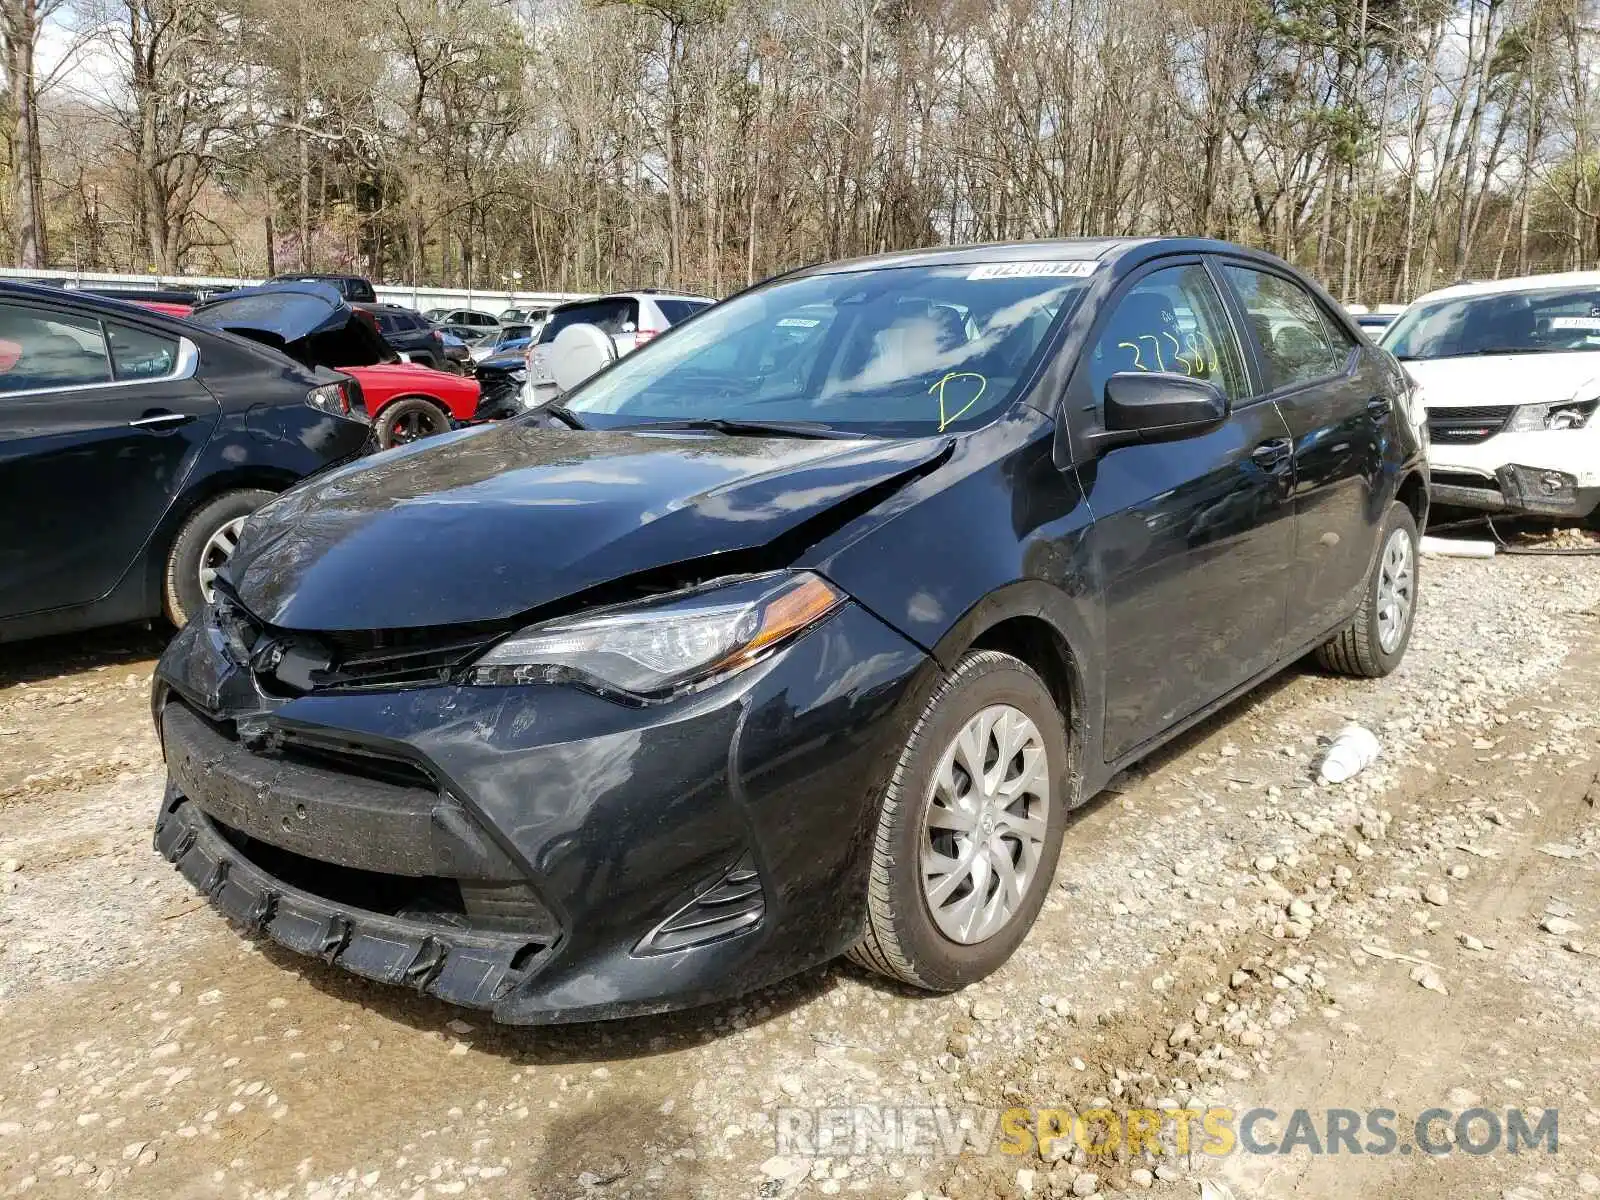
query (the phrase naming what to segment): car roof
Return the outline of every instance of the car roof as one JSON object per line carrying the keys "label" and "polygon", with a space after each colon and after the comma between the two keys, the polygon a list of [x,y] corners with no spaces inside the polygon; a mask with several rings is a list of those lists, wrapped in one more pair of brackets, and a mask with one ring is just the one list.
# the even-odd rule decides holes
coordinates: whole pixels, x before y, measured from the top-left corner
{"label": "car roof", "polygon": [[1281,267],[1289,266],[1276,256],[1229,242],[1203,238],[1081,238],[1074,237],[941,246],[898,251],[813,265],[793,271],[791,277],[913,266],[954,266],[1004,262],[1091,260],[1109,262],[1126,258],[1139,260],[1163,254],[1194,253],[1224,253]]}
{"label": "car roof", "polygon": [[1600,270],[1587,270],[1530,275],[1489,281],[1460,281],[1426,293],[1414,299],[1413,304],[1445,299],[1572,287],[1600,287]]}
{"label": "car roof", "polygon": [[180,336],[190,333],[193,327],[186,321],[130,300],[99,295],[77,289],[4,280],[0,280],[0,299],[39,301],[58,306],[65,302],[67,305],[119,317],[136,317],[167,327]]}
{"label": "car roof", "polygon": [[[1289,271],[1305,279],[1305,273],[1270,253],[1226,241],[1204,238],[1119,238],[1055,238],[918,248],[809,265],[774,277],[784,279],[911,266],[954,266],[1001,262],[1094,260],[1104,262],[1127,260],[1138,261],[1162,255],[1192,253],[1224,254]],[[609,299],[684,299],[716,302],[711,298],[687,293],[615,292],[553,306],[550,313]]]}

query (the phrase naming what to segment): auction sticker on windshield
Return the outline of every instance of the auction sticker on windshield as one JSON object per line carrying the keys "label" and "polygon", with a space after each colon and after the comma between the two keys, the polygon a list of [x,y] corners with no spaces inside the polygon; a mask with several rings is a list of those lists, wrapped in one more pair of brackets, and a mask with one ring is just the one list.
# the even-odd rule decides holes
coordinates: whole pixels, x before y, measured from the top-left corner
{"label": "auction sticker on windshield", "polygon": [[1049,277],[1084,278],[1092,275],[1099,265],[1097,260],[1058,260],[1054,261],[1031,261],[981,264],[973,269],[967,276],[968,280],[1034,278]]}

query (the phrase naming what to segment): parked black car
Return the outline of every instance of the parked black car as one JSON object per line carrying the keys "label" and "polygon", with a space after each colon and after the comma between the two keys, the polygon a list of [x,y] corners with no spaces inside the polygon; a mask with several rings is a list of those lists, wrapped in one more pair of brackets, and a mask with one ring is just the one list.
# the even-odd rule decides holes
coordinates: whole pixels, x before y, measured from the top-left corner
{"label": "parked black car", "polygon": [[1276,258],[1205,240],[1044,242],[911,252],[810,268],[728,300],[596,375],[557,406],[349,466],[282,498],[251,523],[213,603],[162,658],[153,699],[170,778],[154,834],[158,848],[231,918],[289,947],[519,1023],[563,1021],[656,1011],[741,992],[843,953],[910,985],[954,990],[996,969],[1022,940],[1046,896],[1070,811],[1138,757],[1313,649],[1331,669],[1380,677],[1405,654],[1416,606],[1416,545],[1429,497],[1404,374],[1316,286]]}
{"label": "parked black car", "polygon": [[292,483],[361,452],[371,432],[359,413],[352,415],[353,382],[329,370],[309,370],[273,350],[126,303],[53,288],[0,283],[0,641],[165,615],[179,626],[204,603],[217,570],[232,552],[245,517]]}
{"label": "parked black car", "polygon": [[378,302],[375,290],[370,280],[358,275],[334,273],[286,273],[272,276],[266,283],[308,282],[325,283],[336,288],[347,302],[353,303],[374,304]]}
{"label": "parked black car", "polygon": [[419,313],[401,306],[382,304],[363,304],[354,307],[369,314],[386,341],[397,351],[404,352],[411,361],[439,369],[464,373],[470,365],[469,349],[458,339],[452,338]]}

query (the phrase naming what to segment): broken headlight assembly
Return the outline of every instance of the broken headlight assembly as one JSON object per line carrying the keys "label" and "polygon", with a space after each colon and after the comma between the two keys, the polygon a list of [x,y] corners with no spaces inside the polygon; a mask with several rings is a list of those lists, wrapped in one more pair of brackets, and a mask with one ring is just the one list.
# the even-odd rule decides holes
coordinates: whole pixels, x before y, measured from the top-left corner
{"label": "broken headlight assembly", "polygon": [[1523,432],[1581,428],[1586,426],[1600,401],[1599,397],[1585,401],[1565,401],[1519,405],[1513,412],[1505,427],[1505,432]]}
{"label": "broken headlight assembly", "polygon": [[841,592],[821,577],[806,571],[788,571],[716,583],[535,625],[504,638],[464,669],[463,682],[472,686],[509,686],[538,683],[574,683],[604,693],[620,693],[639,699],[660,698],[707,679],[742,669],[830,615],[845,599]]}

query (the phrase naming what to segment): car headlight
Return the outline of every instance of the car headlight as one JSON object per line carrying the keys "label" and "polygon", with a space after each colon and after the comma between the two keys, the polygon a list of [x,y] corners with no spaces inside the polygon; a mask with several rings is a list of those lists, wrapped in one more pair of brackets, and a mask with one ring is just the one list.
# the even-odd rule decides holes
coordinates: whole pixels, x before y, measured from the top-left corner
{"label": "car headlight", "polygon": [[1600,398],[1580,402],[1568,401],[1521,405],[1515,409],[1505,428],[1506,432],[1521,432],[1579,428],[1585,426],[1599,404]]}
{"label": "car headlight", "polygon": [[804,571],[785,571],[701,587],[532,626],[500,641],[466,668],[464,683],[475,686],[506,686],[536,683],[578,683],[602,692],[618,692],[639,698],[657,698],[688,685],[751,665],[777,646],[821,621],[843,603],[844,595],[820,576]]}

